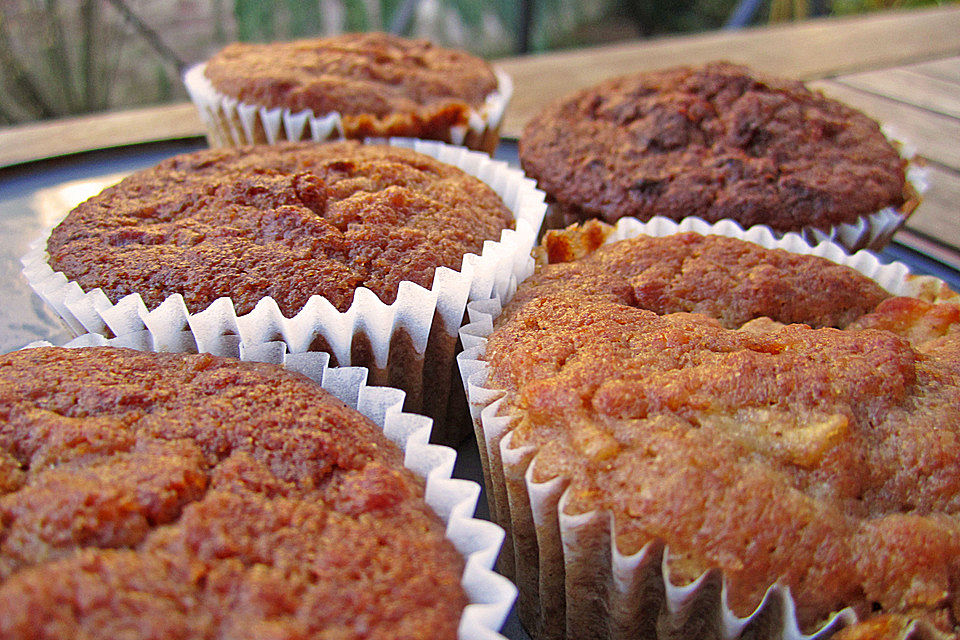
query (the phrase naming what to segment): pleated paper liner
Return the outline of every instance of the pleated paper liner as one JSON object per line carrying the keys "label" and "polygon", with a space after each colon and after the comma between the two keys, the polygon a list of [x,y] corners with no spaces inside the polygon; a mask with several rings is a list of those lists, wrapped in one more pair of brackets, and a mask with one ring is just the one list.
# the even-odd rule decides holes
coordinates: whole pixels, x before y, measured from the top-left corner
{"label": "pleated paper liner", "polygon": [[[368,367],[372,384],[400,387],[407,393],[406,410],[421,412],[435,419],[434,441],[453,445],[470,432],[454,359],[467,301],[499,296],[533,272],[531,253],[546,207],[543,193],[520,171],[480,153],[438,142],[391,138],[392,145],[409,147],[458,167],[489,184],[515,215],[515,229],[503,231],[499,241],[485,241],[481,254],[465,254],[460,271],[438,267],[429,290],[411,282],[401,282],[395,302],[387,305],[366,288],[358,288],[351,307],[342,313],[321,296],[313,296],[299,313],[287,319],[272,298],[264,297],[252,311],[239,317],[230,298],[220,298],[201,312],[190,314],[179,294],[172,295],[154,309],[148,309],[138,294],[131,294],[113,304],[100,289],[87,291],[47,264],[46,242],[50,231],[36,241],[23,259],[23,272],[34,291],[52,307],[75,334],[90,332],[112,337],[147,330],[158,350],[201,352],[235,356],[236,335],[249,347],[281,339],[291,353],[318,351],[330,352],[333,364]],[[448,405],[452,396],[455,409],[448,419]]]}
{"label": "pleated paper liner", "polygon": [[[898,141],[895,136],[887,132],[888,136],[908,160],[904,193],[904,203],[898,207],[890,206],[868,215],[862,216],[854,222],[835,225],[827,229],[807,227],[791,232],[777,231],[761,225],[761,228],[768,229],[776,237],[783,237],[789,233],[800,235],[810,246],[830,241],[842,247],[850,254],[863,249],[878,251],[884,248],[922,202],[922,195],[928,188],[928,172],[920,160],[914,157],[915,152],[910,146]],[[559,229],[582,220],[582,216],[565,211],[558,203],[551,203],[545,218],[543,229]]]}
{"label": "pleated paper liner", "polygon": [[[250,144],[273,144],[280,141],[313,140],[317,142],[345,138],[360,138],[368,136],[410,135],[404,130],[404,114],[396,114],[389,118],[341,115],[337,112],[318,114],[310,110],[295,112],[282,107],[270,108],[242,102],[218,92],[204,75],[205,63],[201,63],[190,68],[184,75],[184,84],[207,129],[207,136],[211,146],[240,146]],[[477,111],[471,111],[467,124],[451,126],[437,138],[443,141],[492,154],[498,145],[503,116],[513,91],[512,82],[508,75],[497,69],[498,89],[486,97],[485,104]]]}
{"label": "pleated paper liner", "polygon": [[[534,447],[512,447],[512,427],[518,418],[502,408],[505,391],[488,383],[488,365],[483,359],[487,339],[504,303],[504,298],[473,302],[467,307],[471,322],[460,331],[465,351],[457,356],[479,444],[491,516],[508,532],[500,562],[501,572],[515,580],[520,592],[518,611],[522,622],[535,638],[673,639],[678,638],[781,638],[785,639],[824,638],[856,621],[856,614],[849,608],[833,613],[819,629],[806,636],[797,624],[796,607],[787,587],[771,584],[758,607],[745,618],[738,617],[727,605],[723,575],[717,570],[708,571],[689,584],[675,585],[670,575],[669,549],[655,539],[631,556],[618,551],[611,514],[600,512],[572,515],[565,512],[567,482],[561,477],[543,483],[533,480],[537,451]],[[884,265],[866,251],[850,255],[834,243],[822,243],[812,248],[796,233],[777,238],[769,229],[755,227],[745,231],[730,220],[714,225],[690,217],[679,224],[664,218],[656,218],[645,224],[633,219],[622,219],[605,238],[606,243],[642,234],[663,236],[685,231],[737,237],[768,247],[816,255],[853,267],[896,295],[909,295],[927,300],[960,302],[960,297],[937,278],[910,275],[906,266],[899,263]],[[930,629],[912,623],[900,639],[929,637]],[[605,240],[594,236],[585,243]]]}
{"label": "pleated paper liner", "polygon": [[[449,447],[430,444],[431,420],[423,416],[403,412],[403,392],[396,389],[367,385],[367,371],[360,367],[330,367],[328,353],[289,353],[282,341],[245,348],[235,341],[241,360],[273,363],[309,377],[329,392],[379,425],[387,437],[404,450],[404,465],[425,480],[425,500],[446,525],[446,536],[466,560],[461,582],[469,601],[461,616],[458,632],[458,640],[506,640],[499,632],[515,600],[516,589],[508,580],[492,571],[504,537],[503,530],[493,523],[473,517],[481,489],[475,481],[451,478],[458,453]],[[97,346],[125,347],[146,351],[158,351],[149,331],[141,331],[110,339],[97,334],[84,334],[63,346],[70,348]],[[27,347],[50,346],[48,342],[37,342]]]}

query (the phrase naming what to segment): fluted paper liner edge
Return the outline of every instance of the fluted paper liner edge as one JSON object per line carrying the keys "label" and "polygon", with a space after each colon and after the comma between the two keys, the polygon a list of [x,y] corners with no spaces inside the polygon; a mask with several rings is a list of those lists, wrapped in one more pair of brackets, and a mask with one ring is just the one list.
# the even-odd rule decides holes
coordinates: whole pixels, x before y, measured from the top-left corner
{"label": "fluted paper liner edge", "polygon": [[[477,436],[487,484],[491,516],[503,526],[507,535],[500,557],[500,571],[514,579],[519,590],[518,612],[523,623],[536,638],[592,637],[617,638],[655,637],[659,639],[693,637],[709,632],[720,638],[736,638],[749,631],[757,637],[802,640],[825,638],[858,619],[849,607],[830,615],[818,630],[807,636],[800,630],[790,590],[781,584],[770,585],[756,610],[741,619],[727,606],[726,589],[720,570],[709,570],[689,584],[677,586],[670,577],[669,549],[653,540],[637,553],[624,556],[618,549],[611,515],[603,512],[572,515],[565,513],[566,480],[558,477],[543,483],[534,482],[535,447],[511,447],[511,427],[517,418],[501,408],[506,392],[488,383],[488,364],[482,359],[493,322],[510,296],[468,304],[469,323],[459,331],[465,349],[457,358]],[[960,299],[942,280],[929,276],[912,276],[905,265],[896,262],[885,265],[864,250],[851,255],[837,244],[826,242],[811,247],[800,235],[791,233],[778,237],[767,227],[741,228],[730,220],[712,225],[696,217],[679,222],[659,217],[644,223],[630,217],[620,220],[606,239],[607,243],[640,235],[664,236],[686,231],[740,238],[766,247],[819,256],[855,268],[895,295],[913,296],[931,301]],[[902,638],[912,637],[922,630],[912,624]],[[598,635],[597,625],[605,625],[607,635]]]}
{"label": "fluted paper liner edge", "polygon": [[[346,138],[342,115],[335,110],[321,115],[309,109],[297,112],[281,107],[269,108],[239,101],[216,90],[204,74],[206,63],[201,62],[188,69],[183,76],[184,85],[206,128],[211,146],[237,146],[262,143],[273,144],[286,140],[312,140],[316,142]],[[503,70],[494,69],[498,88],[487,96],[480,110],[470,110],[467,124],[451,126],[449,131],[450,143],[492,153],[497,145],[504,114],[513,92],[513,82]]]}
{"label": "fluted paper liner edge", "polygon": [[[33,290],[61,317],[75,335],[91,332],[110,337],[147,330],[153,335],[153,343],[159,351],[195,351],[236,357],[237,336],[248,346],[282,339],[293,353],[310,351],[319,339],[327,344],[338,365],[362,365],[370,367],[379,384],[386,384],[391,348],[410,339],[420,371],[400,370],[401,383],[388,382],[410,393],[427,385],[423,363],[431,359],[452,372],[454,348],[467,301],[501,296],[534,270],[530,255],[546,209],[543,192],[520,171],[481,153],[439,142],[404,138],[369,140],[412,149],[457,167],[487,183],[501,197],[515,217],[515,229],[504,229],[498,241],[485,241],[480,255],[465,254],[460,271],[438,267],[430,290],[408,281],[400,283],[395,303],[387,305],[367,288],[357,288],[352,306],[342,313],[321,296],[313,296],[297,315],[286,319],[273,299],[265,296],[251,312],[238,317],[231,299],[221,297],[201,312],[190,314],[179,294],[172,295],[154,309],[149,311],[138,293],[130,294],[113,304],[99,288],[88,292],[48,265],[46,247],[51,228],[34,241],[22,261],[24,274]],[[446,393],[422,410],[437,419],[435,439],[451,444],[459,438],[445,434]],[[358,336],[369,341],[373,362],[352,362],[351,351]],[[416,403],[408,409],[421,409]]]}
{"label": "fluted paper liner edge", "polygon": [[[502,528],[494,523],[473,517],[481,490],[475,481],[451,478],[458,452],[449,447],[430,443],[431,419],[402,411],[404,393],[397,389],[367,385],[367,370],[361,367],[330,367],[328,353],[289,353],[284,342],[271,342],[249,348],[240,347],[240,360],[273,363],[309,377],[329,392],[376,423],[388,438],[404,450],[404,465],[425,480],[424,499],[445,524],[445,536],[466,560],[461,582],[469,602],[462,614],[458,629],[458,640],[507,640],[499,633],[515,600],[516,590],[510,581],[492,570],[505,535]],[[143,351],[156,351],[149,331],[140,331],[112,339],[96,334],[85,334],[62,346],[70,348],[101,346],[127,347]],[[25,348],[51,346],[49,342],[35,342]]]}
{"label": "fluted paper liner edge", "polygon": [[[775,237],[784,237],[789,234],[799,235],[811,246],[826,242],[837,243],[850,254],[864,249],[878,251],[884,248],[921,202],[923,194],[928,190],[930,178],[928,170],[916,156],[916,150],[893,129],[884,127],[884,133],[893,145],[899,148],[902,156],[907,160],[905,202],[899,207],[889,206],[867,215],[862,216],[853,222],[840,223],[825,229],[813,227],[803,227],[799,231],[787,232],[773,230],[763,224],[758,227],[768,229]],[[583,220],[578,216],[566,216],[559,204],[551,203],[544,222],[544,229],[558,229]]]}

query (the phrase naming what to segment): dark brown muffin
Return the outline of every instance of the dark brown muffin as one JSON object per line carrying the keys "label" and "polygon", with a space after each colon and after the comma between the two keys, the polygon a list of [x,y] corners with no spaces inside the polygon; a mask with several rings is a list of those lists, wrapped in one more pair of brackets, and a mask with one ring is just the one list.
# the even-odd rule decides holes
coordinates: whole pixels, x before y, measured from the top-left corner
{"label": "dark brown muffin", "polygon": [[287,317],[297,313],[312,295],[321,295],[342,311],[350,306],[356,287],[368,287],[386,303],[394,301],[400,281],[408,280],[430,288],[436,267],[460,268],[464,253],[481,251],[484,240],[498,240],[503,229],[512,225],[512,214],[490,187],[458,169],[407,149],[344,142],[319,145],[306,143],[199,152],[177,156],[130,177],[78,206],[53,230],[47,246],[50,266],[88,290],[100,287],[113,303],[129,293],[139,293],[151,309],[173,293],[181,293],[190,312],[199,312],[219,297],[231,297],[239,315],[249,312],[262,297],[272,296]]}
{"label": "dark brown muffin", "polygon": [[383,33],[354,33],[327,38],[263,44],[239,43],[228,45],[205,63],[203,74],[215,91],[244,103],[269,109],[282,108],[294,113],[309,110],[316,118],[332,112],[340,113],[344,137],[353,137],[398,135],[450,141],[450,126],[467,126],[471,119],[484,116],[486,98],[498,90],[498,81],[490,65],[481,59],[462,51],[438,47],[425,40],[410,40]]}
{"label": "dark brown muffin", "polygon": [[579,261],[545,266],[523,285],[497,321],[486,348],[492,388],[507,390],[505,412],[515,416],[510,447],[536,449],[532,478],[537,483],[560,477],[568,481],[564,513],[611,512],[619,551],[634,554],[651,540],[662,540],[670,549],[672,578],[686,583],[710,568],[723,570],[729,604],[740,616],[752,611],[775,581],[791,589],[801,626],[809,631],[834,611],[850,605],[875,628],[903,629],[903,619],[915,618],[953,635],[960,630],[960,312],[960,306],[890,296],[865,276],[817,257],[794,255],[729,238],[684,234],[657,239],[642,236],[603,247]]}
{"label": "dark brown muffin", "polygon": [[826,229],[904,202],[904,161],[882,135],[876,123],[851,108],[806,89],[802,83],[755,75],[745,68],[722,62],[697,68],[683,67],[613,79],[559,100],[530,121],[521,136],[519,151],[523,167],[557,203],[567,222],[595,217],[611,222],[628,215],[644,220],[659,215],[677,220],[695,215],[711,222],[729,218],[746,227],[761,224],[783,232],[809,227]]}
{"label": "dark brown muffin", "polygon": [[46,348],[0,356],[0,612],[0,635],[4,638],[204,638],[211,637],[305,638],[454,638],[466,599],[459,585],[464,560],[444,537],[444,526],[424,502],[422,482],[402,466],[402,453],[368,420],[329,395],[310,380],[276,367],[199,355],[155,354],[108,348],[76,349]]}

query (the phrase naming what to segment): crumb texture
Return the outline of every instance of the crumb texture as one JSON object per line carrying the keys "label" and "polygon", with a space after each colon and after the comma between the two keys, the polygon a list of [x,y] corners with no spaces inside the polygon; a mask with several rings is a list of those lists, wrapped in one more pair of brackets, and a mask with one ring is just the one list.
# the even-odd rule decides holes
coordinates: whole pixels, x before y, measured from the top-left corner
{"label": "crumb texture", "polygon": [[945,632],[956,633],[960,601],[960,321],[960,307],[891,296],[862,274],[817,257],[795,255],[728,238],[682,234],[661,239],[642,237],[607,245],[579,260],[542,266],[499,317],[486,349],[494,387],[506,389],[508,407],[519,417],[513,428],[513,446],[536,446],[534,479],[568,478],[569,513],[606,510],[613,514],[619,550],[632,554],[653,538],[665,541],[674,557],[672,570],[685,582],[711,567],[721,567],[728,581],[730,606],[742,616],[752,610],[775,580],[789,587],[797,602],[799,620],[808,630],[835,610],[852,605],[862,618],[885,614],[883,626],[897,629],[902,616],[921,619]]}
{"label": "crumb texture", "polygon": [[320,145],[307,143],[203,151],[177,156],[128,178],[78,206],[53,231],[47,245],[50,266],[89,291],[99,287],[114,304],[126,294],[139,293],[149,309],[178,292],[191,312],[200,312],[220,296],[232,298],[238,314],[248,313],[262,297],[272,296],[287,317],[297,314],[313,294],[322,296],[342,311],[350,307],[356,287],[367,287],[388,304],[394,302],[400,282],[408,280],[430,289],[436,267],[460,268],[464,254],[481,252],[484,240],[499,240],[501,231],[513,224],[512,214],[490,187],[458,169],[406,149],[343,142]]}
{"label": "crumb texture", "polygon": [[214,55],[206,64],[205,75],[219,92],[244,102],[269,108],[282,107],[297,112],[308,109],[318,116],[334,111],[351,116],[366,115],[384,118],[396,113],[423,113],[427,117],[444,117],[451,120],[450,124],[465,124],[470,111],[479,111],[488,95],[497,89],[497,81],[491,67],[481,59],[462,51],[438,47],[426,40],[408,39],[381,33],[354,33],[319,39],[263,44],[235,42]]}
{"label": "crumb texture", "polygon": [[804,87],[801,83],[755,75],[745,68],[721,62],[701,67],[684,67],[617,78],[559,100],[529,121],[519,142],[522,166],[557,203],[568,217],[583,219],[595,217],[612,222],[626,215],[645,220],[659,214],[676,220],[695,215],[711,222],[729,218],[745,227],[760,224],[784,231],[805,227],[828,228],[903,202],[905,163],[870,118],[855,110]]}
{"label": "crumb texture", "polygon": [[466,600],[459,583],[464,561],[444,536],[443,524],[424,503],[422,482],[402,466],[402,453],[370,422],[307,379],[272,366],[199,355],[154,354],[107,348],[73,349],[44,348],[0,356],[0,612],[0,638],[136,638],[453,638]]}

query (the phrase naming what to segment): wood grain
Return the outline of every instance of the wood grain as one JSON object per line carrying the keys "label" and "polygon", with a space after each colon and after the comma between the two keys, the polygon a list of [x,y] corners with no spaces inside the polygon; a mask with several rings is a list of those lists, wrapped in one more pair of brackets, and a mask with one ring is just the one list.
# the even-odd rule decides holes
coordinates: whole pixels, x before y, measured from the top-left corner
{"label": "wood grain", "polygon": [[190,137],[202,134],[201,124],[195,108],[189,102],[174,105],[79,117],[59,119],[32,125],[5,128],[0,128],[0,167],[96,149],[101,149],[160,140],[166,140]]}
{"label": "wood grain", "polygon": [[960,56],[940,59],[911,65],[907,67],[911,70],[931,77],[938,78],[945,81],[960,84]]}
{"label": "wood grain", "polygon": [[846,75],[836,79],[840,83],[860,90],[878,94],[902,102],[956,118],[960,118],[960,83],[947,81],[918,72],[910,68],[895,68],[869,72]]}
{"label": "wood grain", "polygon": [[821,90],[827,95],[833,97],[861,110],[881,123],[886,124],[895,136],[906,142],[925,158],[951,168],[960,168],[960,120],[951,117],[938,114],[888,98],[853,88],[832,80],[813,82],[810,86]]}
{"label": "wood grain", "polygon": [[938,242],[960,248],[960,172],[929,165],[926,169],[929,185],[927,190],[923,195],[923,201],[908,220],[905,226],[909,229],[920,233]]}
{"label": "wood grain", "polygon": [[[516,89],[502,131],[507,136],[518,137],[526,121],[553,99],[612,76],[653,68],[723,59],[746,63],[766,72],[804,79],[820,78],[960,55],[960,5],[941,8],[883,13],[851,18],[831,18],[778,26],[639,41],[601,47],[500,60],[495,63],[512,75]],[[179,104],[0,129],[0,167],[87,150],[157,140],[201,135],[201,123],[191,105]]]}

